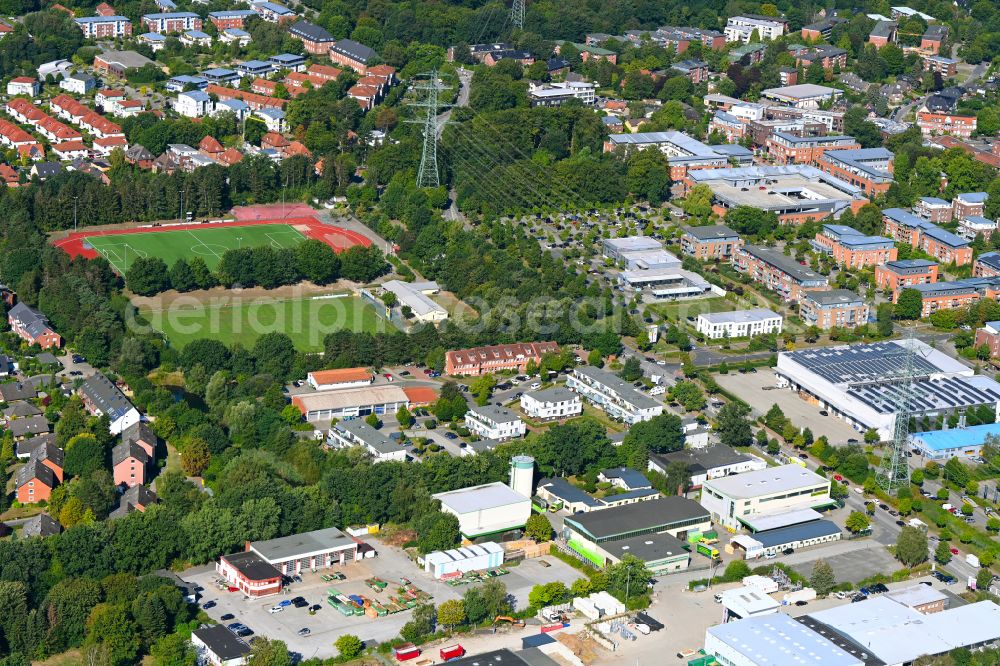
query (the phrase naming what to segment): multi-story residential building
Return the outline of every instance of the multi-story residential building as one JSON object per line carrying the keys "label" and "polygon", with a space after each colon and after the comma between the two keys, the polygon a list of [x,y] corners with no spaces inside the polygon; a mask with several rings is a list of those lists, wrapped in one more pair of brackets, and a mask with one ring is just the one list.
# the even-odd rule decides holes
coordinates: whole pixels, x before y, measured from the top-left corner
{"label": "multi-story residential building", "polygon": [[976,116],[963,116],[944,113],[936,113],[926,110],[922,110],[917,112],[917,124],[924,136],[932,135],[945,134],[963,138],[969,138],[976,131]]}
{"label": "multi-story residential building", "polygon": [[530,418],[541,420],[558,420],[568,418],[582,414],[582,400],[578,394],[561,387],[554,387],[547,389],[526,392],[521,396],[520,405],[523,412]]}
{"label": "multi-story residential building", "polygon": [[488,404],[483,406],[477,405],[470,406],[464,417],[465,427],[480,438],[490,440],[503,441],[524,436],[526,432],[526,425],[515,413],[506,408]]}
{"label": "multi-story residential building", "polygon": [[174,110],[180,115],[190,118],[200,118],[207,115],[211,112],[213,105],[212,100],[208,93],[198,90],[194,90],[178,94],[174,107]]}
{"label": "multi-story residential building", "polygon": [[973,276],[987,278],[996,277],[1000,277],[1000,253],[996,252],[989,252],[980,255],[976,259],[973,266]]}
{"label": "multi-story residential building", "polygon": [[[665,48],[672,46],[677,54],[683,54],[692,43],[699,43],[706,48],[716,50],[724,48],[726,42],[725,35],[715,30],[687,27],[680,27],[664,26],[659,28],[654,32],[649,34],[650,39]],[[641,43],[641,36],[637,36],[638,40],[631,39],[631,35],[627,35],[633,43]]]}
{"label": "multi-story residential building", "polygon": [[772,311],[762,308],[747,310],[700,314],[696,321],[696,330],[709,339],[736,338],[754,337],[768,334],[781,332],[783,320],[782,316]]}
{"label": "multi-story residential building", "polygon": [[822,229],[811,243],[814,248],[821,252],[828,254],[840,265],[850,268],[863,268],[876,266],[896,259],[898,254],[892,239],[878,236],[868,236],[849,226],[836,224],[824,224]]}
{"label": "multi-story residential building", "polygon": [[888,20],[879,20],[869,34],[868,43],[873,45],[877,48],[881,48],[891,42],[895,42],[897,26],[896,22]]}
{"label": "multi-story residential building", "polygon": [[930,24],[921,38],[920,51],[935,54],[940,52],[942,43],[948,34],[948,26],[943,24]]}
{"label": "multi-story residential building", "polygon": [[191,30],[202,30],[202,20],[199,15],[193,12],[167,12],[142,15],[142,24],[148,30],[161,34],[179,33]]}
{"label": "multi-story residential building", "polygon": [[810,326],[815,326],[824,330],[835,327],[842,328],[851,328],[868,323],[870,312],[869,306],[862,297],[855,292],[843,289],[836,289],[827,291],[811,291],[804,294],[800,304],[800,314],[804,322]]}
{"label": "multi-story residential building", "polygon": [[62,89],[80,96],[85,95],[97,87],[97,81],[94,77],[84,73],[74,73],[64,77],[59,83],[59,87]]}
{"label": "multi-story residential building", "polygon": [[15,478],[17,500],[22,504],[33,504],[49,500],[53,489],[57,484],[57,479],[51,469],[38,459],[30,458],[28,462],[17,471]]}
{"label": "multi-story residential building", "polygon": [[785,301],[800,301],[807,291],[828,289],[827,278],[774,249],[750,245],[746,245],[736,250],[733,259],[733,266],[736,270],[749,276],[752,281],[778,293]]}
{"label": "multi-story residential building", "polygon": [[972,193],[963,193],[956,195],[952,203],[953,209],[953,216],[956,218],[983,216],[986,202],[988,195],[986,192],[974,192]]}
{"label": "multi-story residential building", "polygon": [[885,233],[895,240],[921,249],[943,263],[953,263],[958,267],[972,262],[972,249],[968,241],[904,210],[896,208],[883,209],[883,218],[885,225]]}
{"label": "multi-story residential building", "polygon": [[36,309],[20,301],[8,311],[8,321],[12,331],[30,345],[37,345],[43,349],[48,349],[61,346],[61,336],[50,327],[47,317]]}
{"label": "multi-story residential building", "polygon": [[884,148],[879,147],[866,149],[834,150],[827,151],[818,159],[818,167],[823,171],[858,188],[868,196],[873,198],[885,194],[893,182],[893,165],[894,153]]}
{"label": "multi-story residential building", "polygon": [[293,24],[289,28],[289,34],[295,38],[302,41],[306,51],[311,54],[318,55],[326,55],[329,51],[330,47],[336,40],[326,29],[304,20],[300,20]]}
{"label": "multi-story residential building", "polygon": [[220,31],[233,28],[240,29],[245,28],[249,18],[256,16],[256,13],[252,10],[247,9],[245,10],[232,10],[209,12],[208,17],[212,24]]}
{"label": "multi-story residential building", "polygon": [[506,370],[524,373],[529,363],[540,364],[543,354],[559,352],[558,343],[550,341],[540,342],[505,344],[449,351],[445,355],[445,374],[474,376]]}
{"label": "multi-story residential building", "polygon": [[917,285],[909,287],[921,293],[922,303],[921,317],[927,317],[939,310],[967,307],[985,299],[995,299],[1000,298],[1000,277],[974,277],[957,281]]}
{"label": "multi-story residential building", "polygon": [[802,39],[813,41],[821,39],[830,39],[833,29],[838,25],[846,23],[846,19],[835,17],[829,17],[805,26],[801,30],[800,34]]}
{"label": "multi-story residential building", "polygon": [[592,366],[578,366],[567,379],[567,386],[588,401],[604,410],[610,417],[630,425],[649,420],[663,413],[664,406],[650,397],[637,391],[630,385],[615,375]]}
{"label": "multi-story residential building", "polygon": [[361,74],[365,73],[367,66],[376,58],[377,54],[373,49],[350,39],[343,39],[330,44],[329,56],[332,61],[348,67]]}
{"label": "multi-story residential building", "polygon": [[596,84],[587,82],[556,82],[541,84],[529,84],[528,95],[530,106],[560,106],[569,100],[578,100],[585,105],[592,106],[596,99]]}
{"label": "multi-story residential building", "polygon": [[407,457],[406,449],[401,442],[392,440],[385,435],[368,424],[362,419],[350,419],[339,421],[330,428],[327,438],[327,445],[337,448],[357,446],[363,447],[376,463],[393,460],[400,461],[405,461]]}
{"label": "multi-story residential building", "polygon": [[765,146],[768,153],[777,164],[815,164],[826,151],[838,150],[860,149],[860,145],[853,137],[841,135],[827,136],[799,136],[779,131],[771,134],[767,140]]}
{"label": "multi-story residential building", "polygon": [[924,71],[933,72],[939,74],[945,79],[957,76],[959,60],[954,59],[935,54],[926,55],[922,58]]}
{"label": "multi-story residential building", "polygon": [[671,65],[671,70],[675,71],[689,79],[693,84],[697,85],[708,80],[710,72],[708,63],[700,60],[689,59],[675,63]]}
{"label": "multi-story residential building", "polygon": [[7,92],[8,96],[23,95],[33,97],[39,93],[40,89],[40,83],[35,77],[21,76],[12,78],[7,84]]}
{"label": "multi-story residential building", "polygon": [[103,374],[99,372],[89,378],[79,387],[78,392],[85,407],[92,416],[107,416],[109,423],[109,430],[113,435],[117,435],[140,421],[140,413],[124,395],[120,389]]}
{"label": "multi-story residential building", "polygon": [[914,212],[919,216],[933,223],[938,224],[947,223],[951,221],[953,217],[953,204],[940,198],[934,197],[920,197],[914,206]]}
{"label": "multi-story residential building", "polygon": [[788,30],[788,22],[782,18],[749,14],[729,17],[724,30],[726,42],[738,42],[749,43],[755,32],[761,41],[770,41],[782,36]]}
{"label": "multi-story residential building", "polygon": [[103,16],[99,15],[77,18],[73,20],[81,29],[86,38],[97,39],[107,38],[126,37],[132,35],[132,23],[126,16]]}
{"label": "multi-story residential building", "polygon": [[114,483],[118,486],[132,487],[145,484],[147,480],[148,468],[153,461],[145,449],[135,442],[131,441],[124,441],[112,448],[112,463]]}
{"label": "multi-story residential building", "polygon": [[710,225],[712,226],[685,227],[681,240],[681,247],[683,252],[700,260],[725,259],[732,257],[736,250],[743,245],[743,241],[735,231],[723,225]]}
{"label": "multi-story residential building", "polygon": [[991,322],[986,322],[984,326],[976,330],[975,346],[979,347],[986,344],[990,351],[990,357],[993,358],[1000,356],[1000,321],[993,321]]}
{"label": "multi-story residential building", "polygon": [[874,278],[879,289],[893,294],[893,301],[895,302],[900,291],[904,288],[920,284],[928,284],[937,282],[938,276],[938,265],[932,261],[920,259],[889,261],[882,265],[876,266]]}
{"label": "multi-story residential building", "polygon": [[959,221],[958,230],[958,235],[965,239],[972,240],[981,235],[985,239],[989,239],[997,228],[997,222],[981,216],[966,216]]}
{"label": "multi-story residential building", "polygon": [[260,16],[262,20],[273,23],[284,23],[295,19],[297,15],[294,11],[279,3],[268,1],[262,2],[258,1],[251,4],[251,8]]}
{"label": "multi-story residential building", "polygon": [[827,45],[821,45],[814,47],[808,47],[798,45],[789,47],[789,52],[795,59],[796,66],[806,69],[816,62],[820,62],[825,71],[831,71],[837,68],[845,68],[847,64],[847,51],[841,48]]}

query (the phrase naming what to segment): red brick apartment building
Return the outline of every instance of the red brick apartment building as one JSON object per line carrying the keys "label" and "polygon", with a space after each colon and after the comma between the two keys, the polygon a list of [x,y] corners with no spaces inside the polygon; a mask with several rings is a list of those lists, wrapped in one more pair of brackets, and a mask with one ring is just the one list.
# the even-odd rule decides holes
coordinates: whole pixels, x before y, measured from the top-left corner
{"label": "red brick apartment building", "polygon": [[293,24],[289,28],[289,34],[293,37],[302,41],[306,51],[311,54],[316,55],[324,55],[328,54],[330,47],[336,40],[326,29],[304,20],[300,20]]}
{"label": "red brick apartment building", "polygon": [[814,164],[827,150],[855,149],[862,148],[852,136],[842,136],[801,137],[785,132],[773,132],[764,143],[768,153],[777,164]]}
{"label": "red brick apartment building", "polygon": [[842,328],[851,328],[868,323],[870,312],[869,305],[855,292],[843,289],[822,291],[809,291],[804,293],[800,305],[800,314],[803,320],[807,325],[814,326],[824,330],[835,327]]}
{"label": "red brick apartment building", "polygon": [[867,149],[828,150],[820,156],[817,166],[824,172],[860,188],[869,198],[885,194],[893,182],[893,165],[894,153],[884,148],[879,147]]}
{"label": "red brick apartment building", "polygon": [[987,322],[982,328],[977,329],[975,340],[975,346],[978,347],[984,344],[988,345],[991,358],[1000,356],[1000,321]]}
{"label": "red brick apartment building", "polygon": [[1000,295],[1000,278],[974,278],[914,286],[910,287],[920,292],[922,299],[922,308],[921,317],[927,317],[939,310],[961,308],[972,305],[983,299],[997,299]]}
{"label": "red brick apartment building", "polygon": [[61,346],[61,336],[54,331],[49,325],[47,317],[39,311],[23,303],[18,303],[11,308],[8,313],[8,321],[13,332],[29,344],[36,344],[43,349],[57,348]]}
{"label": "red brick apartment building", "polygon": [[964,193],[956,195],[952,203],[953,209],[953,217],[960,219],[970,217],[983,216],[986,201],[988,197],[987,192],[976,192],[972,193]]}
{"label": "red brick apartment building", "polygon": [[940,224],[950,222],[953,218],[953,204],[937,197],[921,197],[914,206],[914,210],[917,215],[935,224]]}
{"label": "red brick apartment building", "polygon": [[884,233],[896,241],[919,248],[943,263],[954,263],[958,267],[972,262],[973,251],[968,241],[904,210],[896,208],[883,209]]}
{"label": "red brick apartment building", "polygon": [[941,24],[928,25],[928,27],[921,39],[919,51],[935,54],[939,53],[943,41],[947,35],[948,31],[948,26]]}
{"label": "red brick apartment building", "polygon": [[893,303],[897,299],[900,291],[905,288],[920,284],[928,284],[938,282],[938,265],[931,261],[919,259],[911,260],[897,260],[888,262],[875,268],[874,278],[879,290],[893,293]]}
{"label": "red brick apartment building", "polygon": [[800,264],[793,259],[773,249],[749,245],[737,249],[733,256],[733,266],[736,270],[749,276],[755,283],[760,284],[777,293],[786,301],[800,301],[808,290],[828,290],[828,282],[826,277]]}
{"label": "red brick apartment building", "polygon": [[996,252],[988,252],[980,255],[975,261],[973,267],[973,276],[987,278],[996,277],[1000,277],[1000,253]]}
{"label": "red brick apartment building", "polygon": [[529,362],[540,363],[543,354],[559,352],[559,348],[556,342],[547,341],[543,342],[506,344],[448,351],[445,357],[445,375],[470,375],[475,376],[505,370],[511,370],[521,373],[525,372]]}
{"label": "red brick apartment building", "polygon": [[851,268],[861,268],[877,266],[896,259],[899,254],[891,239],[875,236],[867,236],[849,226],[834,224],[826,224],[811,243],[815,248],[831,256],[839,265]]}
{"label": "red brick apartment building", "polygon": [[682,252],[700,260],[723,259],[731,258],[737,249],[743,245],[743,241],[735,231],[723,225],[711,225],[713,226],[691,227],[685,228],[681,241]]}
{"label": "red brick apartment building", "polygon": [[970,138],[976,128],[976,116],[963,116],[948,114],[934,113],[927,111],[918,111],[917,116],[917,123],[923,135],[946,134],[963,138]]}
{"label": "red brick apartment building", "polygon": [[372,49],[351,39],[343,39],[330,44],[329,51],[329,57],[335,63],[343,65],[352,69],[359,74],[364,74],[368,65],[378,54]]}

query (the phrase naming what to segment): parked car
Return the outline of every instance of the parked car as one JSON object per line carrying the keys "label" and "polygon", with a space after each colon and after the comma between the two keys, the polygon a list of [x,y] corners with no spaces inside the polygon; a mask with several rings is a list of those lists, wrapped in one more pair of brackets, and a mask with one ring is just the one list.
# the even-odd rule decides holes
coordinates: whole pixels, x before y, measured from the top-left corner
{"label": "parked car", "polygon": [[445,432],[444,435],[447,439],[452,440],[458,439],[457,435],[455,433],[451,432]]}
{"label": "parked car", "polygon": [[959,554],[959,550],[957,548],[953,547],[952,546],[949,550],[952,555],[957,555]]}
{"label": "parked car", "polygon": [[835,474],[834,476],[834,480],[835,480],[838,482],[843,482],[843,480],[844,480],[842,476],[838,474]]}
{"label": "parked car", "polygon": [[244,627],[236,632],[237,636],[245,638],[249,637],[254,635],[254,632],[248,627]]}
{"label": "parked car", "polygon": [[215,600],[210,600],[205,602],[202,606],[203,609],[207,610],[213,608],[218,604]]}
{"label": "parked car", "polygon": [[863,594],[864,593],[860,593],[855,595],[851,598],[851,602],[854,603],[866,600],[868,598],[867,595]]}
{"label": "parked car", "polygon": [[307,636],[311,634],[311,630],[308,628],[304,627],[302,628],[296,632],[298,636]]}
{"label": "parked car", "polygon": [[278,605],[272,607],[267,610],[271,614],[275,614],[279,613],[283,611],[285,607],[283,606]]}
{"label": "parked car", "polygon": [[320,604],[315,604],[311,606],[308,609],[310,613],[314,613],[317,612],[323,608]]}
{"label": "parked car", "polygon": [[828,411],[824,410],[822,410],[818,413],[822,416],[827,416],[829,415]]}
{"label": "parked car", "polygon": [[790,555],[794,553],[794,549],[792,548],[785,548],[782,552],[783,555]]}
{"label": "parked car", "polygon": [[228,613],[221,616],[220,620],[224,622],[235,619],[234,615],[230,613]]}
{"label": "parked car", "polygon": [[239,622],[235,622],[228,625],[227,624],[227,628],[234,632],[244,628],[246,626]]}

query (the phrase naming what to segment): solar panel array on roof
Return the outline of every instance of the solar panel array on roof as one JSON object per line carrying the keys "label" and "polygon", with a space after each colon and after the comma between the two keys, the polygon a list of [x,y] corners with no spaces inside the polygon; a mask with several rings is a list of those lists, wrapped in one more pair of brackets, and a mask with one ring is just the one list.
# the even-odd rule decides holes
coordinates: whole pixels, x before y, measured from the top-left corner
{"label": "solar panel array on roof", "polygon": [[[1000,392],[989,386],[977,386],[964,377],[938,379],[924,379],[914,382],[910,394],[910,409],[916,413],[920,413],[944,409],[955,409],[988,404],[995,405],[1000,399]],[[902,398],[902,387],[897,384],[874,384],[851,388],[847,394],[856,398],[881,413],[891,413],[897,411],[897,406]]]}
{"label": "solar panel array on roof", "polygon": [[[903,376],[905,372],[906,360],[906,348],[890,342],[878,343],[848,347],[792,352],[796,362],[829,382],[836,384],[849,384],[886,381]],[[913,358],[914,373],[925,376],[940,371],[937,367],[918,353]]]}

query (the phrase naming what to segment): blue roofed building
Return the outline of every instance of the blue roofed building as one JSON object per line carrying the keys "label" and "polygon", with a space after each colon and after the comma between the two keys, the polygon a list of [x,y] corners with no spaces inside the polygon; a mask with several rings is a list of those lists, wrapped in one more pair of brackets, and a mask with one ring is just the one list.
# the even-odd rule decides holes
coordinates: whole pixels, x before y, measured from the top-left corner
{"label": "blue roofed building", "polygon": [[933,460],[945,460],[956,457],[963,458],[972,458],[980,456],[982,448],[988,437],[1000,438],[1000,424],[994,423],[953,429],[910,433],[910,443],[915,451],[919,449],[920,455]]}

